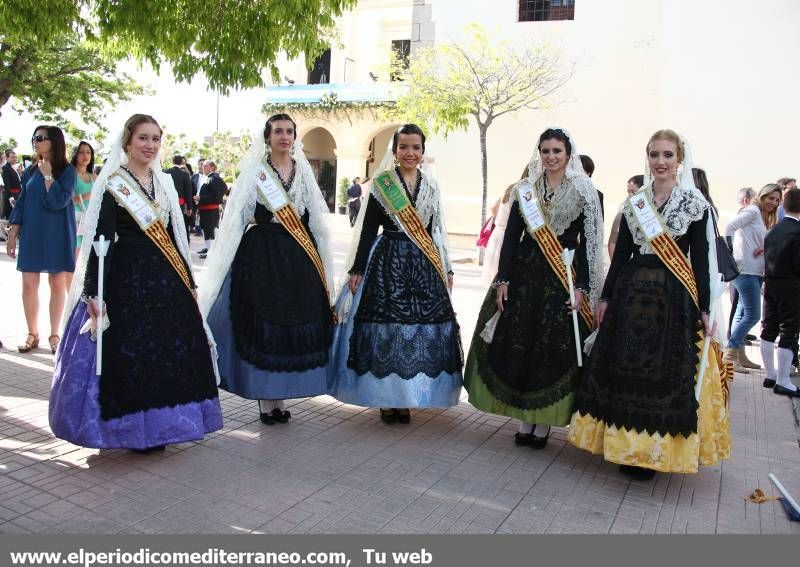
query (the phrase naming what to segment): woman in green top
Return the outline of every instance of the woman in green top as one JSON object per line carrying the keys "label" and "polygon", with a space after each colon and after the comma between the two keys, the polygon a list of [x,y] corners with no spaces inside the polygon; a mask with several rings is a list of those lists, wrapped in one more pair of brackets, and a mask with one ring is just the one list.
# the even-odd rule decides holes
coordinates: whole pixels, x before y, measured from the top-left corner
{"label": "woman in green top", "polygon": [[89,202],[92,188],[96,177],[93,172],[94,168],[94,149],[87,141],[81,141],[74,149],[71,162],[76,169],[78,173],[75,190],[73,194],[73,202],[75,211],[77,231],[76,257],[81,246],[83,233],[82,226],[82,220]]}

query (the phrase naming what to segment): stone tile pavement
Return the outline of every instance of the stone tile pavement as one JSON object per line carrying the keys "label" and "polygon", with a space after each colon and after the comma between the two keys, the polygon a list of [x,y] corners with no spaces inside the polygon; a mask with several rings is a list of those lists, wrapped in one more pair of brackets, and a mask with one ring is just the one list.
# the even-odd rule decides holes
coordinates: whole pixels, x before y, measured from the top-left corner
{"label": "stone tile pavement", "polygon": [[[139,455],[124,451],[83,449],[54,438],[47,425],[47,398],[54,357],[45,349],[24,356],[7,348],[23,337],[18,274],[5,256],[0,257],[0,294],[5,298],[0,313],[0,336],[7,347],[0,351],[0,533],[650,533],[800,533],[800,524],[788,522],[780,503],[748,504],[743,498],[758,487],[775,494],[767,475],[771,471],[800,500],[800,453],[797,424],[791,401],[759,386],[762,375],[737,375],[731,389],[733,457],[696,475],[659,475],[651,482],[632,482],[618,473],[617,467],[565,444],[564,430],[557,431],[543,451],[513,446],[514,421],[478,412],[464,401],[453,409],[413,411],[412,424],[387,426],[379,421],[376,410],[344,405],[328,397],[291,401],[291,424],[267,427],[259,422],[255,403],[222,393],[225,427],[202,442],[171,446],[163,454]],[[458,263],[454,298],[467,344],[482,294],[476,267]],[[339,229],[336,246],[339,269],[343,261],[346,229]]]}

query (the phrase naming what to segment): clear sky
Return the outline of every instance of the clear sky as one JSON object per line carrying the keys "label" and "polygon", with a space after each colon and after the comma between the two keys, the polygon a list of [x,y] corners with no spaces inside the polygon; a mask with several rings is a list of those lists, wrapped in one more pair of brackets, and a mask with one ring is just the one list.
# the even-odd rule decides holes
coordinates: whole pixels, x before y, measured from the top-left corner
{"label": "clear sky", "polygon": [[[125,63],[120,66],[137,80],[150,87],[153,95],[137,97],[110,111],[104,122],[112,136],[121,128],[127,117],[134,113],[139,112],[153,115],[168,132],[175,134],[183,132],[191,139],[201,140],[215,131],[217,116],[217,94],[208,90],[208,84],[204,77],[198,76],[190,83],[176,83],[168,67],[164,67],[160,76],[148,67],[140,69],[137,65]],[[219,128],[237,133],[243,130],[254,131],[263,121],[260,108],[266,100],[265,89],[251,89],[244,91],[233,92],[228,96],[219,96]],[[38,122],[29,114],[18,115],[8,104],[3,109],[3,114],[0,118],[0,136],[4,138],[15,137],[19,144],[19,150],[25,152],[29,150],[27,142]]]}

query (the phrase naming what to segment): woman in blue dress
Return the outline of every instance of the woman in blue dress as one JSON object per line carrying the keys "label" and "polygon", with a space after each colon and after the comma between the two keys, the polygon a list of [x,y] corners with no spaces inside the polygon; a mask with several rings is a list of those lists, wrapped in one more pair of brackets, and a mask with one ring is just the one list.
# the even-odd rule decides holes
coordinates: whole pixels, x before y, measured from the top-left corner
{"label": "woman in blue dress", "polygon": [[[7,242],[7,254],[13,258],[17,257],[17,270],[22,272],[23,286],[22,298],[28,330],[28,334],[24,343],[18,347],[19,352],[26,353],[38,347],[39,341],[38,319],[39,311],[38,291],[41,273],[49,273],[50,297],[49,309],[50,317],[50,335],[48,340],[52,353],[56,351],[60,338],[58,333],[67,293],[68,277],[75,269],[74,243],[76,238],[76,225],[72,199],[76,181],[76,169],[67,161],[64,135],[60,128],[53,126],[38,126],[33,133],[32,142],[35,154],[36,163],[26,170],[21,179],[22,191],[12,211],[10,220],[11,228]],[[16,249],[18,239],[19,245],[18,255]]]}
{"label": "woman in blue dress", "polygon": [[345,263],[351,277],[338,302],[341,312],[353,293],[352,303],[337,340],[335,397],[344,403],[381,408],[381,418],[386,424],[411,422],[409,408],[454,406],[458,403],[461,389],[463,357],[458,326],[449,294],[452,284],[452,272],[444,240],[446,235],[438,183],[420,168],[425,150],[425,135],[417,125],[407,124],[394,133],[391,148],[374,177],[366,203],[362,207],[356,225],[350,259]]}
{"label": "woman in blue dress", "polygon": [[289,115],[278,114],[269,118],[240,165],[240,174],[226,206],[217,241],[209,256],[205,279],[200,287],[200,303],[218,344],[221,388],[244,398],[258,400],[260,419],[266,425],[289,422],[290,412],[283,407],[286,399],[315,396],[328,393],[330,350],[334,326],[330,292],[333,267],[326,221],[328,209],[300,143],[296,141],[296,125]]}

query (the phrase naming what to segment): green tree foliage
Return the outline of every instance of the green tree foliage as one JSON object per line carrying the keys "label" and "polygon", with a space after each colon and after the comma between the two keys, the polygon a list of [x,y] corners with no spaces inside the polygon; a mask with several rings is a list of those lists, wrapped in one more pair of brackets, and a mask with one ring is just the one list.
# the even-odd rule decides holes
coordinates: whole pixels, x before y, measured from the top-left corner
{"label": "green tree foliage", "polygon": [[[394,111],[399,119],[424,125],[429,129],[445,136],[454,130],[466,130],[471,116],[477,125],[482,163],[482,193],[481,226],[486,222],[488,187],[488,157],[486,143],[487,132],[492,123],[501,116],[524,110],[540,110],[555,103],[553,96],[572,77],[572,69],[563,69],[558,52],[547,46],[532,43],[517,45],[505,41],[493,43],[485,29],[476,23],[466,28],[468,38],[464,41],[421,50],[416,54],[404,76],[409,89],[399,99]],[[484,248],[480,250],[480,261],[482,265]]]}
{"label": "green tree foliage", "polygon": [[57,120],[67,111],[76,111],[87,124],[99,125],[104,109],[143,91],[129,77],[117,71],[117,62],[130,58],[149,63],[158,70],[164,63],[170,66],[178,80],[187,82],[202,71],[212,88],[225,94],[230,88],[262,87],[264,71],[278,79],[277,58],[283,51],[290,59],[304,54],[309,62],[324,49],[332,33],[335,17],[356,4],[357,0],[184,0],[158,1],[124,0],[5,0],[0,5],[0,110],[13,98],[17,101],[16,108],[31,112],[44,120]]}

